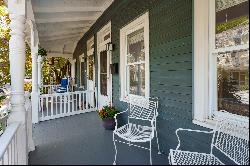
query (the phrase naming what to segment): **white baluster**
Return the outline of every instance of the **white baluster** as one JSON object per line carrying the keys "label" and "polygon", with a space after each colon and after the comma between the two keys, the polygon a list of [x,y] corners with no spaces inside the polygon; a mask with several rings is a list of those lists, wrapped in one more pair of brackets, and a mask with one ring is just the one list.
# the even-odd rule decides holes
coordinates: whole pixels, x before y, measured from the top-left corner
{"label": "white baluster", "polygon": [[54,96],[52,94],[51,99],[51,116],[55,115],[54,114],[53,106],[54,104]]}
{"label": "white baluster", "polygon": [[47,95],[46,98],[46,116],[49,116],[48,112],[49,114],[49,109],[48,104],[49,106],[49,99]]}

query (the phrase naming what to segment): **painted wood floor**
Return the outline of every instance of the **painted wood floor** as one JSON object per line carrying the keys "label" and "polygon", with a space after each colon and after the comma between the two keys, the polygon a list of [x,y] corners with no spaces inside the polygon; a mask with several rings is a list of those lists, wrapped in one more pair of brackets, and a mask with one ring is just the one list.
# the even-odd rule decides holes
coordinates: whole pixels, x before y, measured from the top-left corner
{"label": "painted wood floor", "polygon": [[[112,165],[114,158],[115,151],[112,139],[112,131],[108,131],[103,129],[101,120],[99,118],[96,112],[90,112],[92,113],[87,113],[53,120],[42,122],[33,126],[33,136],[36,147],[36,150],[30,153],[29,158],[29,164],[32,165],[97,165],[101,164],[108,165]],[[119,165],[149,165],[149,151],[144,150],[133,147],[128,147],[127,145],[118,143],[117,146],[118,150],[117,163]],[[152,154],[153,158],[153,164],[162,165],[168,164],[167,155],[164,154],[160,155],[157,154],[157,149],[153,148]]]}

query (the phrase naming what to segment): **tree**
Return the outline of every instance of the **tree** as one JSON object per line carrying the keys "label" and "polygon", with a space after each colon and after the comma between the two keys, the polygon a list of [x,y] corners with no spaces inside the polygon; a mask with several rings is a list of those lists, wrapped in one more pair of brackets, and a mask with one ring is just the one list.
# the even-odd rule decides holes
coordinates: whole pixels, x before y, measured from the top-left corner
{"label": "tree", "polygon": [[69,68],[70,68],[70,64],[68,60],[64,58],[57,57],[55,58],[48,58],[43,61],[43,83],[46,84],[51,84],[51,78],[54,84],[60,84],[60,82],[63,77],[68,75],[70,71]]}
{"label": "tree", "polygon": [[[0,54],[0,87],[1,87],[7,83],[10,83],[10,71],[9,54],[9,50],[10,30],[10,26],[9,28],[10,21],[7,9],[5,5],[4,4],[3,0],[0,0]],[[50,78],[53,78],[55,83],[59,84],[61,79],[69,73],[69,68],[70,64],[68,60],[63,58],[49,58],[51,59],[46,58],[43,62],[43,69],[42,73],[43,73],[44,84],[50,84]],[[31,78],[32,76],[32,65],[31,50],[28,44],[26,44],[26,55],[25,72],[25,76]],[[42,48],[39,48],[38,52],[43,55],[46,56],[46,50]],[[56,62],[51,65],[49,65],[51,60]],[[29,88],[25,90],[30,90],[31,86],[24,86]]]}
{"label": "tree", "polygon": [[[9,53],[9,49],[10,31],[10,26],[9,28],[10,21],[8,13],[6,6],[4,6],[3,0],[0,0],[0,44],[0,87],[6,84],[6,83],[10,83],[10,72]],[[30,48],[27,43],[26,46],[26,55],[25,72],[25,76],[31,78],[32,72],[32,65],[31,52]]]}
{"label": "tree", "polygon": [[8,57],[9,52],[9,48],[10,30],[9,26],[10,20],[8,14],[7,9],[4,5],[3,0],[0,0],[0,87],[5,84],[10,82],[10,78],[9,63],[9,55]]}

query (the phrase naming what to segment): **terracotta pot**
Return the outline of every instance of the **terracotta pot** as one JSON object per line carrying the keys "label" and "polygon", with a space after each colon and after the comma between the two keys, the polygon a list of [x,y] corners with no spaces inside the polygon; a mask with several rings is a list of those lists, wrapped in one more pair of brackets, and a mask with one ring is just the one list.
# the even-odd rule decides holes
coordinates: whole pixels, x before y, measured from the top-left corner
{"label": "terracotta pot", "polygon": [[103,119],[103,127],[107,130],[114,130],[115,128],[116,122],[115,124],[115,119],[113,118],[109,118],[107,119]]}

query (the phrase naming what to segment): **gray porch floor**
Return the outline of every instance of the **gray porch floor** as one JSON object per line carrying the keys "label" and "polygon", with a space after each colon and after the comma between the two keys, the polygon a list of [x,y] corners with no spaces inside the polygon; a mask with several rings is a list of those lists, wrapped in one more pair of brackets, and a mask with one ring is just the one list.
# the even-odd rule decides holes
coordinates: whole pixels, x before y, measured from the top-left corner
{"label": "gray porch floor", "polygon": [[[112,139],[112,131],[104,130],[101,121],[95,112],[83,114],[58,119],[42,122],[33,126],[33,138],[37,149],[29,154],[29,164],[34,165],[81,165],[97,165],[101,164],[108,165],[112,165],[114,158],[115,151]],[[149,151],[119,143],[117,145],[118,151],[117,160],[117,164],[135,165],[139,164],[144,165],[149,164]],[[153,160],[153,164],[162,165],[168,164],[167,155],[157,155],[157,148],[153,148],[152,154]]]}

